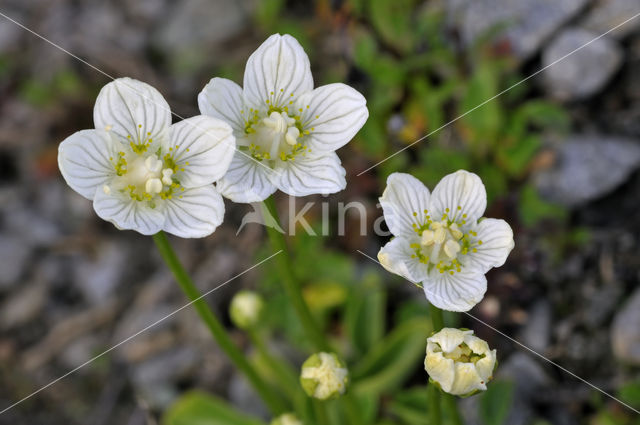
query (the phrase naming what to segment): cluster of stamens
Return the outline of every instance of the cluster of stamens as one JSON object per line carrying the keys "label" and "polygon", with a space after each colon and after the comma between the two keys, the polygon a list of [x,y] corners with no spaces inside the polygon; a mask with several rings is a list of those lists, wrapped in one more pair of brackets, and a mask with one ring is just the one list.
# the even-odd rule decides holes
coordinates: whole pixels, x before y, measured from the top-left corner
{"label": "cluster of stamens", "polygon": [[[312,150],[307,146],[303,138],[311,133],[315,128],[304,129],[305,125],[302,121],[303,107],[296,111],[290,110],[294,100],[283,100],[284,90],[280,89],[278,96],[274,98],[274,92],[270,92],[271,98],[265,100],[266,108],[260,109],[249,108],[245,121],[245,128],[246,142],[239,147],[248,151],[252,158],[258,161],[269,161],[273,162],[277,159],[284,162],[289,161],[294,161],[298,155],[304,156]],[[245,116],[245,109],[240,113]],[[289,98],[295,97],[292,92]]]}
{"label": "cluster of stamens", "polygon": [[[157,196],[163,199],[172,199],[176,191],[184,191],[184,189],[176,179],[176,172],[185,170],[177,165],[173,157],[174,148],[169,148],[169,152],[163,156],[160,147],[156,153],[145,154],[152,142],[151,138],[141,139],[138,134],[138,143],[130,142],[131,151],[127,152],[121,151],[117,153],[117,157],[109,157],[117,176],[102,188],[105,194],[110,194],[115,190],[128,195],[135,201],[149,201],[152,207],[156,206],[152,202]],[[131,141],[131,135],[126,138]],[[184,165],[190,165],[187,161]]]}
{"label": "cluster of stamens", "polygon": [[[477,252],[476,245],[481,245],[483,241],[475,239],[478,233],[470,229],[465,233],[461,229],[466,223],[467,214],[458,215],[461,209],[458,205],[457,211],[453,218],[449,217],[450,211],[448,207],[439,220],[430,216],[428,210],[423,210],[422,224],[413,223],[413,229],[420,237],[420,242],[409,245],[414,251],[412,258],[418,259],[421,263],[426,264],[431,268],[436,268],[441,274],[446,272],[452,275],[456,272],[460,272],[463,266],[459,259],[459,255],[466,255],[470,252]],[[418,218],[418,212],[413,212],[414,217]]]}

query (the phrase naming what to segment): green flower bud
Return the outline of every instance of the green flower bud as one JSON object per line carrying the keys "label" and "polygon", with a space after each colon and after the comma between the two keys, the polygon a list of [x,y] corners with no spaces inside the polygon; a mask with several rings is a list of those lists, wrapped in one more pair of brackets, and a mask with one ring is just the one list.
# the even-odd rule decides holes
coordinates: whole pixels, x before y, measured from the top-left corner
{"label": "green flower bud", "polygon": [[276,418],[271,421],[270,425],[303,425],[302,421],[300,421],[296,415],[292,413],[286,413]]}
{"label": "green flower bud", "polygon": [[320,352],[312,355],[303,363],[300,380],[302,386],[307,395],[321,400],[325,400],[338,397],[343,394],[346,390],[348,382],[348,370],[342,361],[333,353]]}
{"label": "green flower bud", "polygon": [[230,305],[230,317],[234,325],[241,329],[248,329],[253,327],[258,323],[264,304],[262,298],[256,292],[244,290],[237,293],[233,298]]}

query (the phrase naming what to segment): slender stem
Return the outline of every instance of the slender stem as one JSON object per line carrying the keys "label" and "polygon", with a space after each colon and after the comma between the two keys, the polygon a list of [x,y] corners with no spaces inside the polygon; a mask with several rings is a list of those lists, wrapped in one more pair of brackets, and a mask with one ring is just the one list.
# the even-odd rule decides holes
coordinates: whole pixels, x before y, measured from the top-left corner
{"label": "slender stem", "polygon": [[213,313],[206,302],[202,298],[201,294],[181,264],[164,233],[160,232],[152,236],[165,262],[170,269],[186,296],[192,301],[195,309],[219,345],[239,370],[243,372],[253,387],[274,415],[285,412],[285,407],[282,402],[263,381],[241,351],[233,342],[223,326]]}
{"label": "slender stem", "polygon": [[449,394],[442,394],[442,398],[444,407],[448,415],[447,416],[451,424],[458,425],[464,425],[458,409],[455,397]]}
{"label": "slender stem", "polygon": [[[464,425],[458,410],[455,398],[451,395],[441,391],[434,385],[430,385],[428,386],[434,389],[429,393],[434,392],[435,396],[430,397],[437,397],[442,399],[442,403],[449,419],[454,425]],[[432,304],[430,304],[430,313],[434,331],[436,332],[440,330],[444,327],[443,311],[436,307]],[[438,407],[438,415],[440,415],[439,406]],[[441,422],[433,422],[439,424]]]}
{"label": "slender stem", "polygon": [[[286,293],[304,329],[307,336],[311,341],[315,349],[321,351],[331,351],[330,347],[321,331],[310,312],[302,294],[301,288],[296,279],[292,267],[292,258],[283,234],[274,228],[267,226],[267,232],[273,248],[277,250],[282,250],[283,254],[276,257],[275,259],[284,287]],[[272,217],[279,223],[279,218],[273,197],[269,197],[262,203],[265,210],[265,215],[269,214]]]}
{"label": "slender stem", "polygon": [[329,422],[325,406],[323,402],[315,399],[313,401],[313,405],[316,422],[316,425],[330,425]]}
{"label": "slender stem", "polygon": [[344,404],[349,424],[357,424],[361,422],[361,415],[360,410],[357,399],[355,397],[352,393],[348,393],[342,397]]}
{"label": "slender stem", "polygon": [[440,389],[434,384],[429,383],[427,387],[427,404],[428,402],[429,424],[431,425],[442,425],[442,420],[440,406]]}

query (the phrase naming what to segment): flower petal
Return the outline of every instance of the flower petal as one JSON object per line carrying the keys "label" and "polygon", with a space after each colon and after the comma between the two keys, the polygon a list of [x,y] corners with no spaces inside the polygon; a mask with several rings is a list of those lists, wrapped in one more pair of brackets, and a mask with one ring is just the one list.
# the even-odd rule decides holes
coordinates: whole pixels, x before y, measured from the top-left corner
{"label": "flower petal", "polygon": [[209,82],[198,95],[198,103],[201,114],[220,119],[231,125],[237,138],[244,134],[245,122],[243,115],[244,108],[243,101],[243,92],[241,87],[233,81],[222,78],[212,78]]}
{"label": "flower petal", "polygon": [[178,166],[179,170],[177,178],[184,187],[191,188],[211,184],[224,176],[228,169],[235,151],[235,140],[230,125],[216,118],[200,115],[186,119],[171,126],[169,140],[165,146],[167,150],[171,148],[170,155]]}
{"label": "flower petal", "polygon": [[324,152],[337,150],[349,142],[361,128],[367,120],[369,114],[366,105],[366,100],[359,92],[347,85],[340,83],[335,83],[319,87],[312,91],[301,96],[296,102],[295,112],[301,112],[301,120],[303,124],[303,130],[310,132],[308,146],[314,150]]}
{"label": "flower petal", "polygon": [[346,188],[345,171],[338,156],[334,152],[322,155],[308,155],[304,157],[300,156],[296,157],[294,161],[289,161],[281,168],[274,170],[280,174],[278,181],[278,188],[282,191],[292,196],[305,196],[313,194],[330,194],[338,192]]}
{"label": "flower petal", "polygon": [[216,186],[217,190],[225,197],[237,203],[242,203],[261,202],[276,191],[276,186],[271,182],[273,171],[265,165],[256,161],[242,152],[236,151],[228,170],[224,177],[217,181]]}
{"label": "flower petal", "polygon": [[108,180],[116,174],[114,166],[109,158],[115,158],[118,151],[122,148],[122,144],[116,141],[105,130],[84,130],[75,133],[67,138],[59,145],[58,154],[58,162],[59,168],[65,180],[70,187],[81,195],[88,199],[93,200],[97,189],[102,187]]}
{"label": "flower petal", "polygon": [[392,173],[387,179],[387,186],[379,200],[383,210],[385,221],[391,232],[396,236],[416,237],[413,225],[420,226],[423,222],[425,215],[424,210],[428,208],[430,195],[429,190],[417,179],[410,174],[400,173]]}
{"label": "flower petal", "polygon": [[487,280],[483,273],[472,270],[463,270],[452,275],[447,272],[441,273],[434,269],[428,279],[422,282],[427,299],[435,306],[444,310],[461,312],[470,310],[474,306],[483,298],[487,288]]}
{"label": "flower petal", "polygon": [[465,331],[455,328],[444,328],[432,336],[428,338],[428,342],[434,342],[438,344],[443,352],[448,353],[452,352],[456,348],[465,341],[465,336],[472,334],[474,332],[469,330]]}
{"label": "flower petal", "polygon": [[453,395],[465,395],[473,392],[477,390],[486,390],[486,385],[477,373],[475,366],[471,363],[459,363],[455,363],[455,378],[451,389],[447,392]]}
{"label": "flower petal", "polygon": [[150,139],[154,142],[160,142],[167,137],[167,131],[171,123],[171,114],[169,106],[160,93],[150,85],[130,78],[120,78],[109,83],[103,87],[98,96],[94,108],[94,122],[97,129],[108,130],[114,133],[124,142],[128,140],[136,144],[141,144]]}
{"label": "flower petal", "polygon": [[483,242],[479,244],[474,245],[476,252],[470,252],[464,258],[468,264],[464,265],[480,268],[485,273],[493,267],[499,267],[503,265],[514,246],[513,231],[506,221],[499,219],[485,218],[478,223],[474,229],[477,233],[475,239]]}
{"label": "flower petal", "polygon": [[429,353],[425,359],[425,369],[431,378],[439,384],[443,391],[449,392],[453,384],[455,377],[455,365],[453,360],[445,358],[441,352],[436,353]]}
{"label": "flower petal", "polygon": [[460,219],[464,213],[466,215],[465,219],[468,223],[477,221],[485,211],[487,202],[485,186],[477,175],[464,170],[460,170],[444,177],[436,186],[432,193],[431,201],[432,217],[439,219],[442,215],[447,214],[450,219]]}
{"label": "flower petal", "polygon": [[171,199],[165,200],[163,206],[165,217],[163,228],[166,232],[185,238],[196,238],[208,236],[223,222],[225,208],[222,197],[212,185],[207,185],[197,188],[187,189]]}
{"label": "flower petal", "polygon": [[485,383],[489,381],[492,377],[495,368],[496,362],[496,349],[486,352],[485,357],[477,361],[475,365],[479,376]]}
{"label": "flower petal", "polygon": [[378,259],[381,265],[387,270],[393,273],[401,276],[415,284],[416,284],[426,279],[428,275],[428,265],[421,263],[418,259],[410,257],[416,253],[410,246],[410,242],[401,237],[395,237],[383,247],[382,247],[378,254]]}
{"label": "flower petal", "polygon": [[159,207],[151,208],[147,201],[136,201],[132,199],[125,194],[117,193],[112,193],[108,195],[102,190],[97,190],[93,205],[97,215],[103,219],[112,223],[121,229],[130,230],[134,230],[145,235],[151,235],[156,233],[162,229],[164,220],[164,216]]}
{"label": "flower petal", "polygon": [[274,34],[267,39],[249,58],[246,65],[243,85],[246,104],[250,105],[257,109],[263,109],[269,106],[278,107],[288,105],[290,101],[313,89],[313,81],[308,57],[296,39],[289,35]]}

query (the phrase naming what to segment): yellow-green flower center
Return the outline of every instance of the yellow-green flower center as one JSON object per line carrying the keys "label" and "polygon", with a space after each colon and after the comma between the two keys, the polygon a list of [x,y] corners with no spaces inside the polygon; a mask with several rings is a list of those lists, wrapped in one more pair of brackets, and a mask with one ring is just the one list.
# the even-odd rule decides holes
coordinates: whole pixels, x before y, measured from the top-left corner
{"label": "yellow-green flower center", "polygon": [[[302,107],[295,112],[289,109],[294,104],[291,99],[286,106],[274,106],[273,100],[265,100],[266,108],[259,110],[250,108],[245,117],[245,111],[241,111],[245,119],[245,137],[238,139],[239,148],[246,151],[257,161],[263,161],[272,166],[278,161],[294,161],[297,156],[304,156],[312,150],[306,145],[305,138],[313,129],[305,129],[301,117],[303,111]],[[277,100],[279,105],[283,103],[280,95]],[[271,92],[272,98],[275,93]]]}
{"label": "yellow-green flower center", "polygon": [[[463,266],[459,259],[471,252],[477,252],[477,246],[482,244],[481,240],[476,239],[478,233],[469,229],[465,233],[467,214],[459,214],[461,207],[457,207],[457,213],[451,219],[449,207],[439,220],[431,217],[426,209],[423,212],[421,224],[414,223],[413,228],[419,237],[420,241],[410,245],[414,252],[411,256],[432,268],[436,268],[441,274],[446,272],[452,275],[461,271]],[[418,218],[418,212],[413,212],[414,217]]]}

